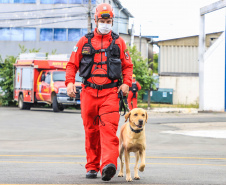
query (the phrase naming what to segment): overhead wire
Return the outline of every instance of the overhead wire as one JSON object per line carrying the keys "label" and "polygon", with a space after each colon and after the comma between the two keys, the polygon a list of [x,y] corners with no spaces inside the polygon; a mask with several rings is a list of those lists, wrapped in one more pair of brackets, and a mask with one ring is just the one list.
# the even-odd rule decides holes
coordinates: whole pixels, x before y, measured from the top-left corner
{"label": "overhead wire", "polygon": [[29,12],[42,11],[50,10],[63,9],[71,8],[78,7],[84,7],[81,5],[77,6],[73,6],[65,7],[54,8],[44,9],[36,9],[30,10],[16,11],[2,12],[0,12],[0,14],[9,13],[17,13],[21,12],[21,13],[25,12]]}
{"label": "overhead wire", "polygon": [[0,19],[0,21],[13,21],[28,20],[43,19],[59,18],[77,17],[82,15],[81,14],[73,14],[71,15],[57,16],[41,17],[39,17],[25,18],[11,19]]}
{"label": "overhead wire", "polygon": [[88,20],[86,19],[72,19],[68,20],[56,21],[44,23],[33,24],[29,25],[28,24],[26,25],[12,26],[7,26],[10,27],[25,27],[36,26],[40,25],[39,26],[47,24],[53,24],[63,22],[67,22],[77,20]]}
{"label": "overhead wire", "polygon": [[[43,19],[59,18],[63,18],[76,17],[79,15],[82,15],[80,14],[70,14],[72,15],[68,14],[70,15],[59,16],[55,16],[43,17],[36,17],[24,18],[20,18],[16,19],[18,18],[8,19],[0,19],[0,21],[15,21],[28,20]],[[114,17],[116,18],[123,19],[127,20],[127,18],[119,17]],[[113,21],[116,22],[118,21]],[[84,15],[86,15],[85,13]]]}

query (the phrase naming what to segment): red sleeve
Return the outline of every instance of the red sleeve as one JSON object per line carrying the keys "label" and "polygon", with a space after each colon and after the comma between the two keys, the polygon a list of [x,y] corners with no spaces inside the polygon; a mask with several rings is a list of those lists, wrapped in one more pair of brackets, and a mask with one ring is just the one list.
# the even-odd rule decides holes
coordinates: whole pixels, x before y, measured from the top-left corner
{"label": "red sleeve", "polygon": [[132,86],[132,80],[133,68],[133,64],[126,45],[124,41],[120,36],[119,39],[118,39],[120,43],[119,42],[120,46],[120,57],[122,64],[122,71],[123,79],[123,83],[126,84],[130,86]]}
{"label": "red sleeve", "polygon": [[141,90],[141,86],[138,81],[137,83],[136,81],[137,88],[138,86],[138,91]]}
{"label": "red sleeve", "polygon": [[67,87],[68,83],[71,83],[71,81],[74,85],[75,81],[75,76],[79,68],[79,64],[82,58],[82,49],[86,38],[84,37],[82,37],[74,47],[72,52],[70,58],[69,62],[67,63],[66,70],[66,77],[65,84]]}

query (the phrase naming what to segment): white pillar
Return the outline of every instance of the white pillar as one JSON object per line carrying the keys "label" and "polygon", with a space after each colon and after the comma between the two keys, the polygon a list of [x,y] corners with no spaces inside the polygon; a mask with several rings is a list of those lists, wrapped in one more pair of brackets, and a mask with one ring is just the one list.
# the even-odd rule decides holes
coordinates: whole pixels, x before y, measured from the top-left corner
{"label": "white pillar", "polygon": [[[224,108],[225,110],[224,111],[226,112],[226,11],[225,11],[225,84],[224,84],[225,85],[225,96],[224,97],[225,98],[225,107]],[[226,9],[225,9],[226,10]]]}
{"label": "white pillar", "polygon": [[205,15],[200,15],[200,26],[199,43],[199,110],[202,111],[204,110],[204,58],[203,58],[205,51]]}

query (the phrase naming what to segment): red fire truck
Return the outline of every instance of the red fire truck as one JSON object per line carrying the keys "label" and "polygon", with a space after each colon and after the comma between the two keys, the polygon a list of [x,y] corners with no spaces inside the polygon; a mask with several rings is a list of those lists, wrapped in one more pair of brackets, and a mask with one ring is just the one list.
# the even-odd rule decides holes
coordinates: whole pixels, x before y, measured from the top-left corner
{"label": "red fire truck", "polygon": [[18,102],[18,106],[21,110],[24,109],[29,110],[34,104],[39,103],[45,103],[52,106],[54,112],[64,111],[65,106],[72,105],[79,107],[80,105],[81,79],[77,73],[76,78],[76,82],[75,84],[77,93],[76,94],[76,98],[70,98],[67,94],[65,83],[65,72],[68,59],[60,60],[59,61],[60,57],[50,57],[46,60],[44,54],[35,53],[37,54],[21,54],[15,64],[14,93],[14,100]]}

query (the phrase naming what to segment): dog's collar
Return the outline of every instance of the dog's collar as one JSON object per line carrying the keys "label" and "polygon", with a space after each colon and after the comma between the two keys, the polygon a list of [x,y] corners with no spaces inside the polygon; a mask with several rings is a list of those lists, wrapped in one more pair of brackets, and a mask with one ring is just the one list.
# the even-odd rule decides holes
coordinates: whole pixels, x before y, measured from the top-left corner
{"label": "dog's collar", "polygon": [[143,131],[143,128],[139,130],[134,130],[129,124],[131,131],[132,131],[136,133],[141,133],[139,132]]}

